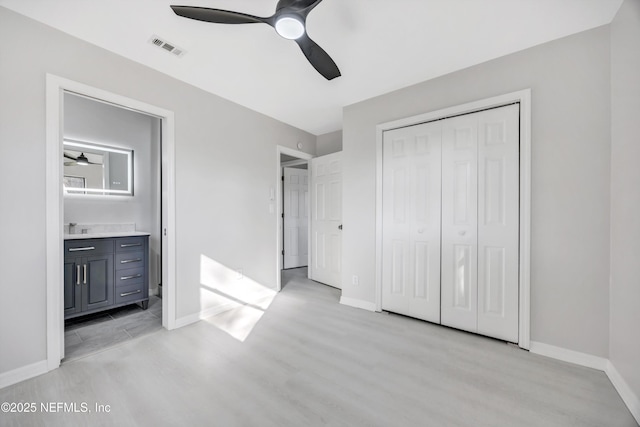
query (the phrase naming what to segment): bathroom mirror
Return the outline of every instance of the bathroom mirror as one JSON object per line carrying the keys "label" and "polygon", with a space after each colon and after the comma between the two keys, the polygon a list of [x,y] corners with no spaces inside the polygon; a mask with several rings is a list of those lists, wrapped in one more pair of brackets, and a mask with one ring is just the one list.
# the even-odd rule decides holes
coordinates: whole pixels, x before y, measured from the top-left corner
{"label": "bathroom mirror", "polygon": [[106,146],[89,142],[67,139],[63,140],[63,187],[65,195],[108,195],[133,196],[133,150]]}

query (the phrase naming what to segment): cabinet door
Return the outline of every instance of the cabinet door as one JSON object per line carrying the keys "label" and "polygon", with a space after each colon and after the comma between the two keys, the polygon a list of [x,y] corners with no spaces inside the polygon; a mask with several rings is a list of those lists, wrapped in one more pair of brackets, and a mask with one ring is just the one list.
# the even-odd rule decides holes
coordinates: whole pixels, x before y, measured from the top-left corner
{"label": "cabinet door", "polygon": [[113,254],[97,255],[83,258],[82,275],[83,273],[82,311],[111,306],[114,302],[113,259]]}
{"label": "cabinet door", "polygon": [[64,266],[64,313],[65,317],[71,314],[78,313],[81,309],[81,272],[79,271],[82,267],[81,263],[81,259],[65,259]]}

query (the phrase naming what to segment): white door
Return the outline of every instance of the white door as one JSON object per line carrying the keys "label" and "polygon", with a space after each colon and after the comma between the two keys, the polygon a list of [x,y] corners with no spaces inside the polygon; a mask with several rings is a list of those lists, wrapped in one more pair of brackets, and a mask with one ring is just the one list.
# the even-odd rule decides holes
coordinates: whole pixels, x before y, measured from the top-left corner
{"label": "white door", "polygon": [[341,289],[341,241],[342,219],[342,156],[340,152],[314,158],[310,161],[311,187],[311,264],[309,268],[309,277],[313,280]]}
{"label": "white door", "polygon": [[453,118],[443,121],[442,146],[442,278],[441,287],[442,297],[441,316],[442,324],[477,333],[477,245],[478,241],[477,224],[477,132],[478,114],[471,114]]}
{"label": "white door", "polygon": [[[382,308],[453,327],[518,343],[519,191],[519,105],[513,105],[386,132],[383,139],[383,223]],[[438,308],[431,303],[435,298]]]}
{"label": "white door", "polygon": [[286,167],[283,170],[283,216],[284,230],[283,249],[284,257],[283,268],[287,269],[307,266],[308,262],[308,208],[309,204],[308,195],[308,171],[305,169]]}
{"label": "white door", "polygon": [[441,165],[441,123],[435,122],[385,132],[383,140],[383,286],[382,309],[438,323],[440,322],[440,229]]}
{"label": "white door", "polygon": [[442,200],[442,324],[513,342],[518,342],[518,287],[519,177],[519,105],[511,105],[443,121]]}
{"label": "white door", "polygon": [[479,116],[478,147],[478,174],[479,178],[478,225],[478,333],[513,342],[518,342],[519,278],[519,105],[513,105],[486,111]]}

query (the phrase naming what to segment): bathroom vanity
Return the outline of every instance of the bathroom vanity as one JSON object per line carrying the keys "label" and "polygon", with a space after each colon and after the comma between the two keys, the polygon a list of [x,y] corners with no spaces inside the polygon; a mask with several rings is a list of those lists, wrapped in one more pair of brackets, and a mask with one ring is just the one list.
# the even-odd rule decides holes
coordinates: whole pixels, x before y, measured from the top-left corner
{"label": "bathroom vanity", "polygon": [[64,318],[67,319],[108,309],[135,303],[139,303],[143,309],[147,309],[149,298],[148,294],[149,288],[149,234],[141,232],[113,232],[109,233],[81,234],[66,234],[64,244]]}

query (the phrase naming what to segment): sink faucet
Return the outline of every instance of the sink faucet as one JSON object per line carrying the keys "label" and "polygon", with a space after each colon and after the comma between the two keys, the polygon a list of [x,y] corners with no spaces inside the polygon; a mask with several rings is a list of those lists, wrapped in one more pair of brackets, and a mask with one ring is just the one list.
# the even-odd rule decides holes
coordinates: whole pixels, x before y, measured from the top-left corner
{"label": "sink faucet", "polygon": [[78,224],[76,223],[70,222],[69,225],[69,234],[75,234],[75,226]]}

